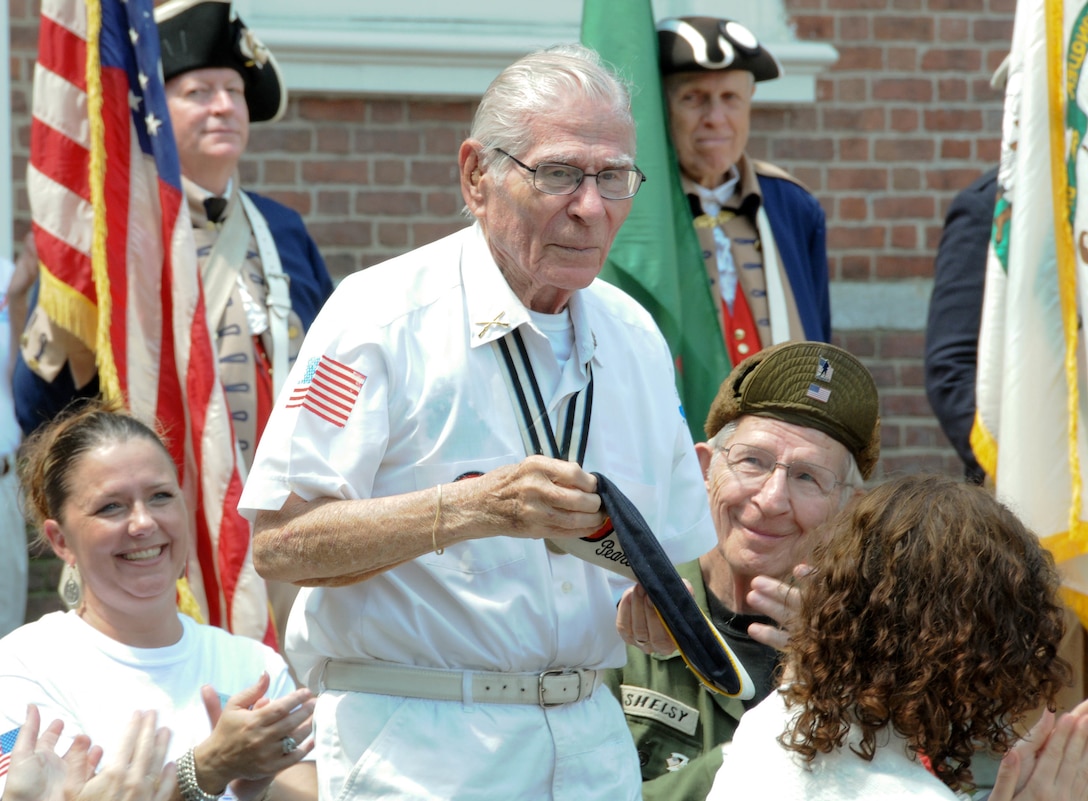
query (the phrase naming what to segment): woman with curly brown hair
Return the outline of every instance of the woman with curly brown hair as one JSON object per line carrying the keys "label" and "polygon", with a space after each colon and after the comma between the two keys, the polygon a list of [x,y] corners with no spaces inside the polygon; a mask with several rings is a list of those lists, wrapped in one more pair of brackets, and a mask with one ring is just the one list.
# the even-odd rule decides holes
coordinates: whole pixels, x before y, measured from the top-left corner
{"label": "woman with curly brown hair", "polygon": [[[1070,669],[1057,653],[1064,628],[1057,594],[1059,578],[1052,559],[1015,515],[982,489],[939,476],[907,476],[879,486],[838,517],[826,542],[813,553],[811,576],[801,586],[799,608],[785,658],[785,685],[742,719],[709,798],[905,798],[946,799],[971,788],[970,760],[979,747],[1000,755],[1011,750],[1015,727],[1031,709],[1052,704]],[[1060,798],[1055,787],[1076,787],[1081,798],[1088,782],[1088,718],[1080,708],[1056,723],[1049,712],[1001,769],[993,798]]]}

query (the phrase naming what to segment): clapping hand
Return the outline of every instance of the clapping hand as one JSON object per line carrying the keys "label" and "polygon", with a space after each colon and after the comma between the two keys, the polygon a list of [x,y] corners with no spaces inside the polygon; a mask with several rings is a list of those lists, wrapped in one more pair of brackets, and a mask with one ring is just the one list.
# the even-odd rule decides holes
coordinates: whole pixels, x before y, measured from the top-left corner
{"label": "clapping hand", "polygon": [[55,751],[64,723],[55,719],[40,735],[40,714],[36,706],[29,704],[26,718],[12,751],[3,801],[169,801],[175,789],[174,764],[163,765],[170,738],[170,729],[155,727],[155,712],[136,712],[117,751],[99,773],[94,773],[102,758],[102,748],[91,745],[90,737],[78,734],[62,758]]}
{"label": "clapping hand", "polygon": [[265,695],[270,685],[269,674],[263,673],[256,684],[232,696],[223,707],[214,689],[208,686],[202,687],[202,695],[213,729],[211,736],[195,748],[194,753],[198,783],[205,792],[220,793],[229,785],[239,799],[258,796],[279,772],[300,762],[314,747],[310,736],[313,710],[316,700],[308,688],[297,689],[281,698],[270,700]]}
{"label": "clapping hand", "polygon": [[1088,793],[1088,700],[1068,713],[1057,718],[1047,710],[1026,737],[1016,744],[1003,759],[989,801],[1071,801],[1085,798]]}

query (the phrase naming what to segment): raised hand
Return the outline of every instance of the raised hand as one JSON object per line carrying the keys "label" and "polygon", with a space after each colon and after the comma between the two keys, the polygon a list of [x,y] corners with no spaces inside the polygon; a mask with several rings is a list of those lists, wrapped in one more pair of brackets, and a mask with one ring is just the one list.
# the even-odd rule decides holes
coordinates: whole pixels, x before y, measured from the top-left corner
{"label": "raised hand", "polygon": [[123,740],[100,772],[95,772],[102,758],[102,748],[92,745],[89,736],[78,734],[62,758],[55,751],[64,723],[55,719],[39,736],[40,714],[35,705],[29,705],[26,719],[14,746],[2,801],[168,801],[175,791],[175,766],[171,763],[163,765],[171,734],[168,728],[156,728],[156,712],[137,712],[126,729]]}
{"label": "raised hand", "polygon": [[747,600],[754,610],[773,619],[779,625],[773,626],[755,622],[749,626],[748,633],[754,640],[779,650],[784,650],[788,643],[790,625],[796,613],[800,598],[797,582],[810,574],[811,568],[803,563],[793,568],[793,581],[784,581],[766,576],[757,576],[752,581]]}
{"label": "raised hand", "polygon": [[[164,727],[156,728],[157,714],[153,711],[135,713],[117,750],[113,752],[96,775],[85,751],[70,749],[65,758],[67,763],[70,757],[66,797],[70,801],[167,801],[174,796],[176,773],[176,766],[173,762],[163,765],[171,736],[170,730]],[[88,776],[83,785],[77,789],[76,785],[80,774]]]}
{"label": "raised hand", "polygon": [[[645,653],[665,655],[675,652],[677,647],[675,642],[662,622],[655,608],[641,585],[636,585],[624,592],[617,607],[616,627],[621,637],[627,644],[635,646]],[[684,578],[685,585],[690,593],[692,588],[689,582]]]}
{"label": "raised hand", "polygon": [[[266,784],[279,772],[300,762],[314,747],[310,736],[315,698],[307,688],[298,689],[279,699],[271,700],[264,697],[271,683],[267,673],[262,673],[256,684],[236,694],[222,707],[213,687],[202,687],[202,696],[213,727],[212,735],[193,750],[198,784],[207,793],[220,793],[235,780],[257,781]],[[298,746],[288,751],[284,740],[290,736]]]}
{"label": "raised hand", "polygon": [[1088,702],[1083,702],[1076,709],[1055,719],[1053,713],[1046,712],[1025,738],[1018,743],[1003,759],[989,801],[1071,801],[1085,798],[1088,793]]}

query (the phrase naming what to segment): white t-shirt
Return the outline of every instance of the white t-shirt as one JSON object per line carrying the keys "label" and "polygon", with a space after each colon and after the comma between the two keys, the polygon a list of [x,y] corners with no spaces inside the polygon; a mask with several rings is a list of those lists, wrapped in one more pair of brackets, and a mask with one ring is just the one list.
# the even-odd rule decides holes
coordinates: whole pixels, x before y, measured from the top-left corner
{"label": "white t-shirt", "polygon": [[783,696],[773,691],[763,702],[744,714],[731,742],[723,746],[724,761],[717,773],[707,801],[731,801],[735,799],[807,799],[811,801],[841,801],[845,799],[864,799],[868,801],[955,801],[959,797],[934,775],[929,772],[909,749],[905,740],[889,728],[883,732],[873,760],[865,761],[849,749],[860,744],[860,735],[855,729],[849,734],[845,746],[828,754],[819,754],[810,767],[797,752],[784,749],[777,740],[796,713],[786,708]]}
{"label": "white t-shirt", "polygon": [[104,761],[108,761],[136,710],[156,710],[159,726],[168,726],[173,733],[166,759],[173,760],[209,736],[212,728],[200,694],[202,685],[211,685],[223,700],[256,683],[263,670],[270,674],[269,698],[278,698],[296,689],[283,658],[261,643],[201,624],[182,614],[183,637],[174,645],[160,648],[133,648],[105,636],[72,611],[50,613],[0,639],[0,733],[22,726],[29,702],[39,706],[43,726],[58,718],[66,724],[56,751],[64,754],[73,736],[82,732],[104,749]]}

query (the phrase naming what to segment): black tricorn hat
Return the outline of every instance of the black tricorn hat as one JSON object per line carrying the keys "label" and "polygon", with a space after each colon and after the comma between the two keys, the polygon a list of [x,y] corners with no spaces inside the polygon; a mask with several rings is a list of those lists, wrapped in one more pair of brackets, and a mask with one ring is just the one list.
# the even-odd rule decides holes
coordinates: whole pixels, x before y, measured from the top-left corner
{"label": "black tricorn hat", "polygon": [[245,97],[252,123],[278,120],[286,110],[287,91],[278,67],[270,52],[250,29],[232,12],[230,0],[171,0],[155,9],[154,15],[158,26],[162,55],[163,76],[165,81],[191,70],[224,67],[235,69],[245,82]]}
{"label": "black tricorn hat", "polygon": [[680,72],[709,72],[731,70],[742,70],[751,72],[757,82],[778,78],[781,72],[778,62],[759,42],[753,33],[741,23],[728,19],[700,16],[688,16],[664,19],[657,23],[660,71],[664,75]]}

